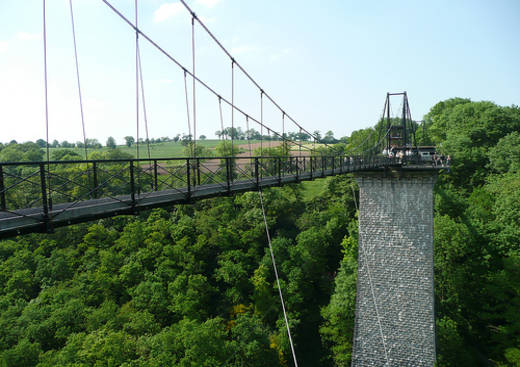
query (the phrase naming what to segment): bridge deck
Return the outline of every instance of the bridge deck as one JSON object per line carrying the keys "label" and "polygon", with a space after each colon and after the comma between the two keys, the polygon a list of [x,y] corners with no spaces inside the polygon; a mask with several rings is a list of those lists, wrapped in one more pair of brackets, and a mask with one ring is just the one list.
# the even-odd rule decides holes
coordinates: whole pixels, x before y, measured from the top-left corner
{"label": "bridge deck", "polygon": [[96,199],[80,200],[56,204],[51,207],[45,208],[43,206],[17,209],[13,210],[0,210],[0,239],[30,232],[50,232],[55,227],[64,226],[112,216],[135,214],[140,211],[158,207],[165,207],[177,204],[188,203],[196,200],[248,191],[253,191],[266,187],[276,186],[340,174],[363,171],[364,172],[387,169],[391,167],[408,170],[430,170],[439,168],[423,164],[408,164],[404,166],[400,163],[386,161],[382,162],[374,162],[369,165],[347,163],[343,165],[334,166],[312,171],[301,171],[296,174],[285,173],[281,175],[254,178],[254,174],[250,179],[190,186],[139,193],[106,197]]}

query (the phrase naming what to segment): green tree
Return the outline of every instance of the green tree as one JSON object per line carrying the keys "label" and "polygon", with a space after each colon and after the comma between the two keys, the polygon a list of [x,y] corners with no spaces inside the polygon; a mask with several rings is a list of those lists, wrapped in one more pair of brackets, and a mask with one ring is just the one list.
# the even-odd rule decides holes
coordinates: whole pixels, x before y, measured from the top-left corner
{"label": "green tree", "polygon": [[327,131],[325,135],[321,140],[322,143],[329,144],[333,144],[337,142],[337,139],[334,138],[334,134],[333,131],[329,130],[330,131]]}
{"label": "green tree", "polygon": [[328,305],[321,310],[321,315],[325,321],[320,328],[320,333],[324,341],[331,352],[331,356],[336,366],[350,366],[351,362],[354,324],[355,304],[357,272],[357,252],[358,246],[357,223],[352,221],[349,226],[349,230],[352,234],[344,239],[342,243],[344,250],[344,257],[335,280],[335,289]]}
{"label": "green tree", "polygon": [[36,142],[37,145],[41,148],[45,148],[47,145],[46,141],[42,139],[38,139]]}
{"label": "green tree", "polygon": [[498,141],[497,145],[490,149],[489,156],[490,165],[497,173],[516,172],[520,171],[520,133],[516,131],[505,136]]}
{"label": "green tree", "polygon": [[239,315],[233,322],[231,330],[231,337],[230,348],[234,353],[231,366],[238,367],[273,367],[280,366],[277,351],[271,347],[270,337],[271,338],[269,329],[264,325],[258,317],[245,313]]}
{"label": "green tree", "polygon": [[232,144],[231,141],[229,141],[225,140],[218,143],[215,149],[216,149],[217,155],[220,157],[227,157],[236,156],[240,151],[236,144]]}
{"label": "green tree", "polygon": [[102,148],[102,146],[97,139],[91,139],[87,138],[86,140],[86,144],[88,148],[91,148],[98,149]]}
{"label": "green tree", "polygon": [[39,353],[41,352],[39,345],[35,343],[31,343],[28,339],[22,339],[15,347],[2,353],[2,366],[9,367],[33,367],[37,365]]}
{"label": "green tree", "polygon": [[21,144],[10,144],[0,151],[0,161],[3,162],[30,161],[41,161],[43,158],[44,152],[36,143],[28,142]]}
{"label": "green tree", "polygon": [[62,161],[71,160],[81,160],[82,156],[75,151],[71,149],[57,149],[52,151],[51,156],[52,160],[58,160]]}
{"label": "green tree", "polygon": [[61,145],[62,148],[74,148],[74,144],[73,143],[69,143],[69,142],[65,140],[63,141],[62,141],[60,145]]}
{"label": "green tree", "polygon": [[114,138],[113,137],[109,137],[106,142],[106,146],[111,149],[117,148],[116,147],[116,142]]}
{"label": "green tree", "polygon": [[124,139],[125,139],[125,143],[127,147],[131,147],[135,142],[135,141],[134,137],[130,136],[125,136]]}

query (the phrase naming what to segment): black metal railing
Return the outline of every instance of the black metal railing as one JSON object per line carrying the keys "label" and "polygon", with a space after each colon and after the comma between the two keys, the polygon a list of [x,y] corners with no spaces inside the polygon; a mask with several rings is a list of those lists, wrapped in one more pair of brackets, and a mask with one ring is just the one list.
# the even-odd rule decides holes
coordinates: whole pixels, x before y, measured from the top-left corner
{"label": "black metal railing", "polygon": [[45,162],[14,162],[0,163],[0,228],[2,218],[17,216],[27,218],[40,222],[50,219],[54,220],[68,211],[79,207],[99,203],[118,203],[132,211],[148,199],[165,194],[176,195],[184,200],[190,200],[205,190],[205,197],[213,196],[240,191],[256,189],[265,186],[279,185],[338,174],[396,166],[416,166],[420,168],[433,167],[431,161],[421,161],[419,157],[390,158],[381,156],[363,157],[353,157],[342,155],[330,156],[247,157],[212,157],[94,160],[57,161]]}

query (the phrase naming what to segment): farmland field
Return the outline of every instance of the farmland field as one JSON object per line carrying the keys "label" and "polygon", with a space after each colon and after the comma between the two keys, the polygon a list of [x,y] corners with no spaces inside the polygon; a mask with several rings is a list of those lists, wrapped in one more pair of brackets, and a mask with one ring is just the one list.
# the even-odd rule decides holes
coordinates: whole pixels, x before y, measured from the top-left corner
{"label": "farmland field", "polygon": [[[182,157],[186,156],[186,147],[179,142],[172,142],[163,142],[150,144],[150,154],[151,158],[169,158]],[[249,143],[253,150],[260,148],[260,140],[252,140],[249,142],[242,140],[235,140],[235,144],[241,149],[243,155],[249,155]],[[196,145],[202,146],[210,150],[212,155],[216,153],[215,149],[220,141],[216,139],[210,139],[206,140],[198,140]],[[132,155],[136,158],[136,146],[135,144],[130,147],[123,145],[118,145],[117,148],[121,151]],[[315,144],[303,143],[302,155],[307,155],[314,146],[318,148],[326,145],[320,144]],[[148,158],[147,147],[146,143],[139,143],[140,158]],[[84,148],[74,148],[50,148],[51,158],[53,151],[64,149],[70,149],[84,157]],[[274,147],[280,145],[280,141],[263,141],[263,148]],[[93,152],[107,152],[111,148],[103,147],[98,149],[90,148],[88,150],[89,154]],[[291,146],[292,155],[299,151],[299,147],[296,145]]]}

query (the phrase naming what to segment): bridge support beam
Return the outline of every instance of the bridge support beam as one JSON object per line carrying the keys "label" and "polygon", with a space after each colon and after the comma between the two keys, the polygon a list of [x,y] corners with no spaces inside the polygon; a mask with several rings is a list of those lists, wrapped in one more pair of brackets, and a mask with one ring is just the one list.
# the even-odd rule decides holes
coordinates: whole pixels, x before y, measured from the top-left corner
{"label": "bridge support beam", "polygon": [[435,333],[433,279],[433,187],[437,177],[436,172],[426,171],[409,171],[405,168],[375,172],[356,173],[356,179],[360,188],[359,245],[357,292],[352,367],[377,366],[424,366],[433,367],[435,362]]}

